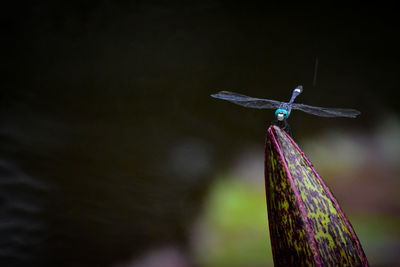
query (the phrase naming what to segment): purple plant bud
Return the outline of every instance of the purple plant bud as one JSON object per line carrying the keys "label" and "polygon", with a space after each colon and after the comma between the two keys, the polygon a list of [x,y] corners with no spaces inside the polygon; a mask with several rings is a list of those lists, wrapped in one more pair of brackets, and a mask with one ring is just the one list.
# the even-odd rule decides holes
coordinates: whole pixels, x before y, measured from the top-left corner
{"label": "purple plant bud", "polygon": [[360,243],[350,223],[345,217],[333,195],[317,173],[310,162],[291,137],[277,126],[270,126],[267,133],[265,152],[265,167],[266,189],[270,234],[275,266],[368,266],[367,260]]}

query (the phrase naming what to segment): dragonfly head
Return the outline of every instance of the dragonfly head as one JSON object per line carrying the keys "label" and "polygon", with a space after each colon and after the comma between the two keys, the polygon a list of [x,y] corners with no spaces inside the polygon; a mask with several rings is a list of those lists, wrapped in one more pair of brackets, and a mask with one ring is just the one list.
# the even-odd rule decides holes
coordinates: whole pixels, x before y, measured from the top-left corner
{"label": "dragonfly head", "polygon": [[280,108],[276,110],[275,113],[276,118],[280,121],[282,121],[288,117],[288,111],[284,109],[283,109]]}

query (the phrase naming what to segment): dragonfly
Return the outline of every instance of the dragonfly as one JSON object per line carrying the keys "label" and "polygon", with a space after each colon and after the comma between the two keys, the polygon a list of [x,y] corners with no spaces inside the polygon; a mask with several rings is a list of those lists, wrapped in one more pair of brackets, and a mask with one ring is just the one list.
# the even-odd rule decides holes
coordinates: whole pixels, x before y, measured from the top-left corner
{"label": "dragonfly", "polygon": [[275,109],[275,116],[278,121],[283,121],[287,119],[291,113],[292,110],[299,110],[309,114],[315,115],[321,117],[341,117],[354,118],[361,113],[357,110],[353,109],[337,108],[329,108],[306,105],[307,104],[294,103],[295,98],[303,92],[303,87],[299,84],[293,91],[291,98],[289,102],[284,102],[273,100],[260,98],[256,98],[232,92],[226,91],[221,91],[215,94],[210,95],[215,98],[225,100],[241,106],[249,108],[264,109]]}

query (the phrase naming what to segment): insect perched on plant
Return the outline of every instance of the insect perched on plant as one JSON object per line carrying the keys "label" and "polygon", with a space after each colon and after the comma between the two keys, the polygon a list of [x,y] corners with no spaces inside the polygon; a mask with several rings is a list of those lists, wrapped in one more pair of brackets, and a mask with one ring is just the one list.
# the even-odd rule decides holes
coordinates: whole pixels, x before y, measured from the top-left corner
{"label": "insect perched on plant", "polygon": [[292,110],[299,110],[314,115],[322,117],[343,117],[354,118],[361,113],[354,109],[332,108],[327,108],[307,105],[303,104],[293,103],[296,97],[303,91],[303,87],[299,84],[294,90],[291,98],[289,102],[283,102],[274,100],[250,97],[245,95],[227,91],[221,91],[215,94],[210,95],[215,98],[226,100],[235,104],[250,108],[265,109],[276,109],[275,113],[276,120],[271,123],[277,125],[290,134],[290,127],[286,121]]}

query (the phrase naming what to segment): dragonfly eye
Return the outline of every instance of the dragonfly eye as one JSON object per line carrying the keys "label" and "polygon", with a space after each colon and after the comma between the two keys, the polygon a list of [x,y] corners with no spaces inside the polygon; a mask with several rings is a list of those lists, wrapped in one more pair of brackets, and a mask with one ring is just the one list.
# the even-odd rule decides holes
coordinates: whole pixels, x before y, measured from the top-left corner
{"label": "dragonfly eye", "polygon": [[284,109],[277,109],[275,112],[275,116],[276,116],[278,120],[282,120],[287,118],[288,116],[288,112]]}

